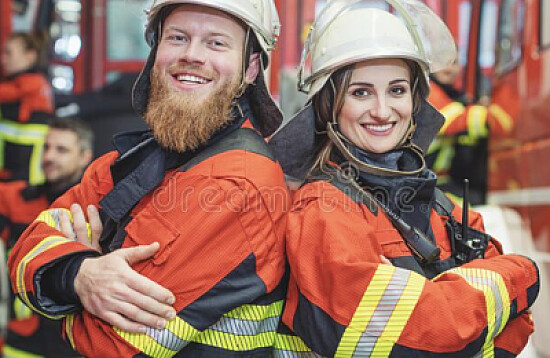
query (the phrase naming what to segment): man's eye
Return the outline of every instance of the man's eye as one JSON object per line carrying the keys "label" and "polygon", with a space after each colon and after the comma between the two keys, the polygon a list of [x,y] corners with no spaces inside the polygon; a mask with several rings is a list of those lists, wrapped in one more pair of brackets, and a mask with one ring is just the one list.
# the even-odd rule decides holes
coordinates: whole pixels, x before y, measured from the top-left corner
{"label": "man's eye", "polygon": [[212,40],[211,43],[212,46],[217,47],[226,47],[226,43],[220,40]]}
{"label": "man's eye", "polygon": [[184,41],[185,39],[186,38],[182,35],[170,35],[166,38],[169,40],[174,41]]}

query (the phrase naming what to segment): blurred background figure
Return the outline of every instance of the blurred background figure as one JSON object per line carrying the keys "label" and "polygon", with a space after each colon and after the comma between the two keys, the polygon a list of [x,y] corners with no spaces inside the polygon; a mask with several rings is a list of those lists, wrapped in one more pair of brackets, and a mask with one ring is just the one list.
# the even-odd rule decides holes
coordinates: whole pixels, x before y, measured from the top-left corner
{"label": "blurred background figure", "polygon": [[462,199],[464,178],[469,180],[470,193],[469,200],[472,204],[482,204],[486,202],[488,166],[488,138],[490,131],[509,131],[511,127],[511,121],[503,111],[495,111],[495,106],[489,106],[489,99],[483,98],[477,103],[473,103],[464,92],[458,89],[455,85],[460,73],[460,66],[456,62],[450,66],[430,76],[430,94],[428,99],[445,117],[445,123],[428,151],[426,160],[428,165],[438,176],[438,186],[444,191],[458,201]]}
{"label": "blurred background figure", "polygon": [[[0,234],[9,251],[25,228],[59,196],[75,184],[79,182],[85,169],[92,159],[92,152],[93,134],[89,126],[80,120],[71,118],[53,119],[46,136],[41,163],[46,181],[40,185],[31,185],[24,181],[16,181],[8,183],[0,183]],[[6,358],[15,357],[31,357],[35,358],[44,357],[53,358],[74,357],[78,356],[62,338],[61,322],[50,320],[31,311],[22,301],[11,294],[9,309],[10,313],[7,334],[4,345],[2,357]],[[1,277],[3,281],[8,277]]]}
{"label": "blurred background figure", "polygon": [[54,102],[52,88],[46,75],[46,50],[47,36],[42,33],[33,34],[27,33],[12,33],[2,50],[1,63],[2,79],[0,83],[0,149],[0,180],[27,180],[34,185],[42,183],[44,179],[40,166],[41,153],[47,128],[45,123],[47,119],[54,111]]}

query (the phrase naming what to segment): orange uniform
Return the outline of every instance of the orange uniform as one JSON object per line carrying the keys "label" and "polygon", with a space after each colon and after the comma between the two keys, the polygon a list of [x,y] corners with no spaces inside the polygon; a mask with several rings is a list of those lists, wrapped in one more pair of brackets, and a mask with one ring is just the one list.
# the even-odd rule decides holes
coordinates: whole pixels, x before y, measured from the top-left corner
{"label": "orange uniform", "polygon": [[500,135],[508,133],[512,130],[513,124],[512,116],[516,113],[517,109],[513,99],[509,101],[506,110],[495,103],[488,106],[474,104],[470,106],[461,100],[461,94],[449,86],[443,87],[434,79],[430,84],[429,102],[443,114],[445,121],[437,136],[429,147],[426,157],[427,164],[438,176],[438,183],[441,189],[450,194],[461,197],[464,178],[470,181],[470,199],[473,204],[482,204],[486,201],[485,196],[487,189],[488,144],[487,139],[490,131],[492,135]]}
{"label": "orange uniform", "polygon": [[[23,356],[27,353],[31,353],[41,357],[74,357],[78,356],[62,338],[60,321],[52,321],[34,313],[13,295],[10,301],[10,317],[7,336],[5,340],[4,352],[5,356]],[[43,186],[30,186],[22,181],[7,183],[0,183],[0,234],[8,249],[12,247],[26,227],[44,210],[48,208],[55,195],[50,195]]]}
{"label": "orange uniform", "polygon": [[440,85],[432,81],[430,85],[430,93],[428,99],[429,102],[442,113],[445,118],[445,122],[443,126],[440,130],[440,135],[454,135],[466,132],[471,136],[478,138],[487,136],[490,128],[491,133],[507,133],[513,128],[513,119],[509,113],[510,109],[506,111],[496,104],[486,106],[474,104],[470,105],[465,104],[457,99],[451,98]]}
{"label": "orange uniform", "polygon": [[[140,145],[143,151],[153,145],[152,157],[139,150],[131,150],[122,156],[114,152],[97,159],[87,170],[81,183],[59,199],[30,226],[13,250],[9,262],[13,288],[25,302],[49,316],[64,317],[66,336],[77,350],[87,357],[214,357],[264,357],[270,355],[284,299],[282,280],[284,271],[283,236],[287,219],[283,212],[288,199],[282,170],[273,159],[254,150],[234,148],[210,156],[199,162],[188,161],[193,167],[156,168],[167,158],[150,137]],[[59,210],[66,210],[74,201],[84,207],[90,204],[99,205],[102,217],[108,216],[100,243],[105,251],[159,242],[160,248],[153,258],[135,265],[136,271],[154,280],[174,293],[176,300],[174,307],[179,314],[162,329],[150,329],[144,334],[131,334],[114,328],[85,311],[80,313],[74,305],[52,305],[48,298],[41,295],[40,278],[50,263],[84,252],[89,252],[89,248],[63,237],[58,229],[57,217]],[[111,166],[128,170],[127,159],[135,155],[147,157],[128,175],[111,173]],[[238,129],[232,133],[253,132],[256,145],[267,150],[264,140],[251,129]],[[239,143],[243,142],[229,135],[221,139],[220,145]],[[121,205],[130,208],[129,215],[120,210]],[[149,183],[157,174],[159,185]]]}
{"label": "orange uniform", "polygon": [[29,71],[14,76],[7,80],[0,83],[0,145],[4,149],[0,157],[0,179],[7,180],[27,180],[33,185],[40,184],[45,181],[40,165],[41,155],[47,128],[45,124],[47,118],[53,114],[54,108],[53,92],[50,84],[43,74]]}
{"label": "orange uniform", "polygon": [[[451,357],[487,356],[504,357],[514,356],[523,348],[533,330],[532,322],[526,310],[533,302],[538,292],[539,279],[536,266],[527,258],[513,255],[502,255],[498,243],[492,239],[485,253],[485,259],[471,261],[459,267],[450,267],[432,278],[424,272],[386,214],[379,208],[373,212],[362,202],[355,202],[339,188],[326,181],[315,181],[305,185],[295,193],[293,206],[288,216],[287,241],[287,253],[291,271],[291,281],[282,321],[301,338],[282,335],[277,343],[278,357],[299,356],[350,357],[432,357],[447,354]],[[452,249],[446,227],[449,217],[433,209],[430,216],[431,230],[441,253],[436,265],[449,258]],[[469,226],[482,232],[483,226],[481,215],[470,211]],[[460,223],[462,211],[456,205],[451,213]],[[381,264],[380,254],[390,259],[394,265]]]}

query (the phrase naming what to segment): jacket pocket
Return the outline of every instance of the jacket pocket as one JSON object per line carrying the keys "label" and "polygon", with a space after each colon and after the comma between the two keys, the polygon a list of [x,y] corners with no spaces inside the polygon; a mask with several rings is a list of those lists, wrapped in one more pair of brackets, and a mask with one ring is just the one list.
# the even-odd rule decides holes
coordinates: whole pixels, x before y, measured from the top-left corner
{"label": "jacket pocket", "polygon": [[178,237],[180,233],[172,224],[155,211],[148,208],[144,208],[131,220],[126,229],[130,246],[143,245],[148,245],[155,242],[159,242],[160,247],[153,257],[152,262],[156,265],[160,265],[165,262],[169,255],[174,242]]}
{"label": "jacket pocket", "polygon": [[380,231],[375,234],[378,238],[379,243],[382,249],[382,253],[385,257],[390,258],[405,256],[411,256],[411,253],[398,231],[394,229],[390,229],[386,230]]}

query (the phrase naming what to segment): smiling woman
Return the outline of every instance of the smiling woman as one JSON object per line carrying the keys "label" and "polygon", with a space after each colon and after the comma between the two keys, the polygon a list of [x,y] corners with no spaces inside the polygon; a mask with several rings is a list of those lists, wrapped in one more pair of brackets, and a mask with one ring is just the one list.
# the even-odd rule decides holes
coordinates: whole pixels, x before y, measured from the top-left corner
{"label": "smiling woman", "polygon": [[[460,208],[436,188],[436,175],[424,166],[424,152],[442,124],[442,117],[425,99],[428,92],[428,73],[452,63],[456,54],[455,46],[447,27],[422,2],[414,0],[387,0],[387,9],[393,8],[397,14],[380,9],[377,2],[354,0],[332,0],[319,14],[308,38],[300,72],[300,85],[309,95],[310,101],[303,110],[272,138],[271,143],[287,173],[302,180],[304,158],[313,158],[302,186],[295,192],[293,205],[288,215],[286,246],[291,276],[282,322],[299,338],[282,333],[277,348],[278,357],[294,356],[288,351],[313,351],[315,357],[431,357],[440,355],[509,357],[521,351],[533,329],[527,310],[537,296],[539,281],[536,265],[528,258],[502,254],[498,243],[485,234],[481,215],[469,212],[469,220],[464,222]],[[311,53],[311,74],[303,71]],[[309,154],[304,143],[312,144]]]}
{"label": "smiling woman", "polygon": [[383,153],[395,148],[404,140],[412,125],[412,113],[411,74],[406,62],[400,59],[376,59],[367,61],[354,65],[349,86],[346,92],[344,103],[340,113],[339,120],[340,129],[343,135],[360,148],[375,153]]}

